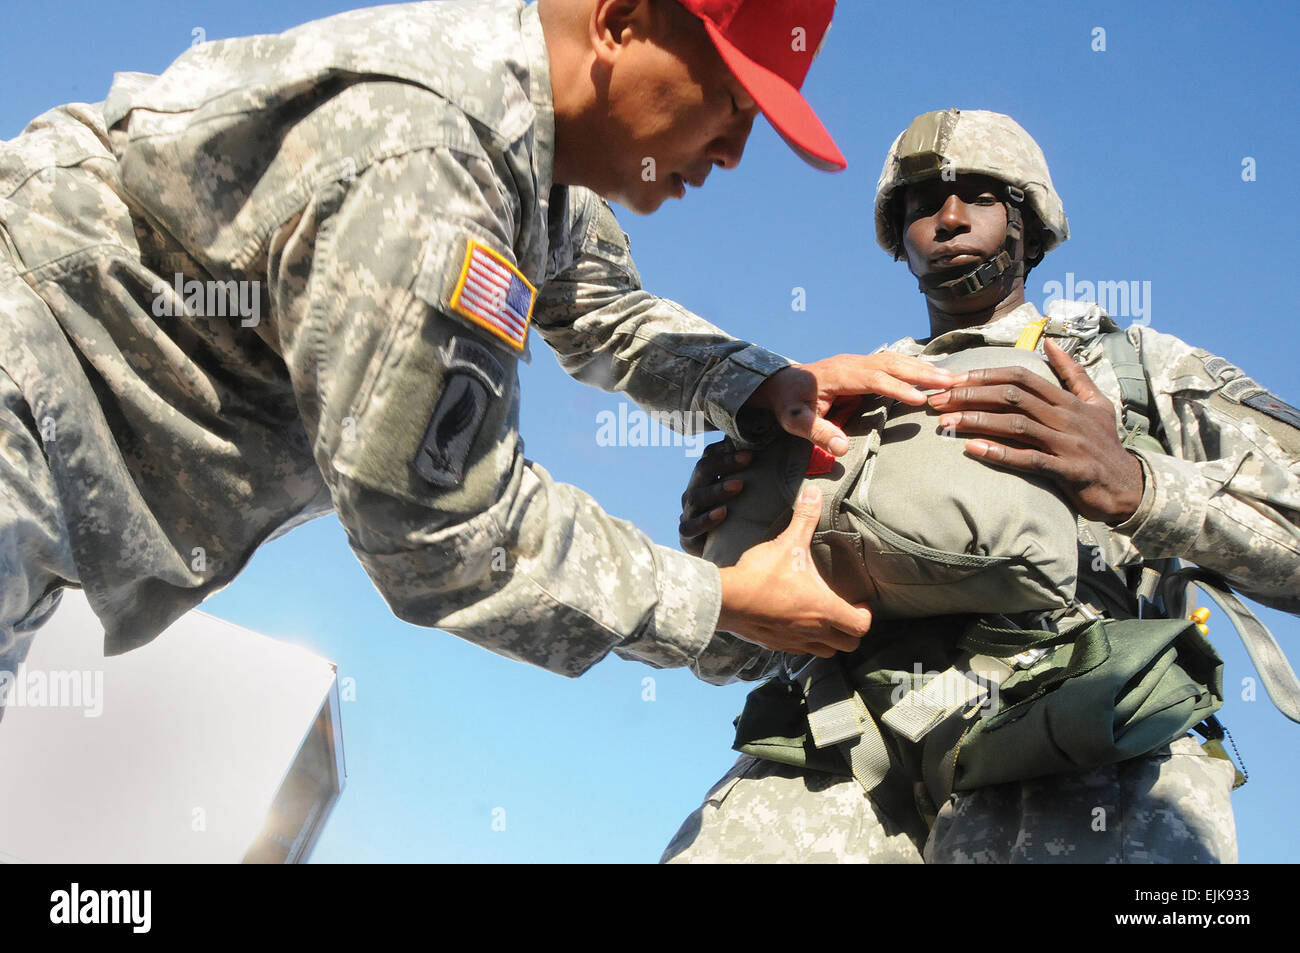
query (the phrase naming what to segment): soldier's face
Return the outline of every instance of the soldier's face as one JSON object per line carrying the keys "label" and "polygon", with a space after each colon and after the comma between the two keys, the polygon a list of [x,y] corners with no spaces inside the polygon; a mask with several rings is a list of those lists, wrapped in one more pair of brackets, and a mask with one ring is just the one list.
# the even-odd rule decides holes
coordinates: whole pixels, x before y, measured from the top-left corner
{"label": "soldier's face", "polygon": [[[951,273],[954,277],[970,270],[997,253],[1006,239],[1007,217],[1002,198],[1006,186],[991,177],[979,175],[958,175],[954,181],[933,180],[906,187],[903,199],[903,242],[910,270],[918,277],[939,273]],[[977,294],[944,303],[945,310],[976,310],[988,306],[988,296],[995,300],[1006,292],[996,284]]]}
{"label": "soldier's face", "polygon": [[642,215],[655,211],[667,199],[684,197],[687,187],[700,187],[715,166],[734,168],[740,161],[758,109],[723,61],[700,22],[686,12],[667,10],[641,37],[631,36],[611,61],[608,85],[607,118],[603,148],[608,149],[609,175],[603,194]]}

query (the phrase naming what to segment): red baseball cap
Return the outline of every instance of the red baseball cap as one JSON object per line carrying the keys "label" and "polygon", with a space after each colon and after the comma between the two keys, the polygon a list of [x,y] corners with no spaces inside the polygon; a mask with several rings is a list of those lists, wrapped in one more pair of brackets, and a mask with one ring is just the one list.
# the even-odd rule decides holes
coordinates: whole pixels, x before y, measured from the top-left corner
{"label": "red baseball cap", "polygon": [[848,164],[827,131],[799,91],[830,25],[837,0],[677,0],[686,9],[701,19],[724,61],[780,135],[809,164],[826,171],[842,171]]}

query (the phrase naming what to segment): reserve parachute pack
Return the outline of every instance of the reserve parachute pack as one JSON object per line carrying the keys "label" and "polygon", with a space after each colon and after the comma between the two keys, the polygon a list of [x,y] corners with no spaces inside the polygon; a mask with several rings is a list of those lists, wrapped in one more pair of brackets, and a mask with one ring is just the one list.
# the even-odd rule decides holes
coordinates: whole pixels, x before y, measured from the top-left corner
{"label": "reserve parachute pack", "polygon": [[[746,492],[729,505],[727,522],[707,540],[703,557],[724,566],[733,564],[747,548],[779,535],[805,482],[821,488],[824,509],[810,548],[821,575],[844,600],[871,605],[874,617],[884,619],[956,614],[1057,610],[1071,604],[1078,566],[1076,518],[1067,500],[1051,482],[994,468],[964,453],[964,441],[941,431],[928,410],[876,397],[841,423],[851,442],[846,456],[810,467],[811,444],[788,436],[757,456],[754,466],[736,475],[745,480]],[[1032,351],[982,346],[946,356],[935,364],[959,372],[981,367],[1017,364],[1055,381],[1046,360]]]}
{"label": "reserve parachute pack", "polygon": [[[783,437],[740,473],[746,491],[729,505],[728,520],[706,541],[705,558],[730,566],[747,548],[780,535],[805,481],[821,484],[824,509],[810,547],[818,570],[840,597],[872,606],[876,621],[857,653],[828,659],[801,659],[752,693],[737,723],[736,749],[769,760],[853,776],[870,791],[896,766],[921,779],[934,806],[954,791],[1084,769],[1141,756],[1195,729],[1207,737],[1206,753],[1228,760],[1215,712],[1223,705],[1222,662],[1206,635],[1205,609],[1188,617],[1198,588],[1214,599],[1239,632],[1270,696],[1287,717],[1300,723],[1300,684],[1272,635],[1216,574],[1169,560],[1104,571],[1134,617],[1113,619],[1097,601],[1075,595],[1086,524],[1052,484],[966,457],[962,439],[941,432],[925,410],[874,398],[836,419],[850,437],[850,451],[838,460],[816,460],[807,441]],[[1107,319],[1108,333],[1095,324],[1083,339],[1097,338],[1120,383],[1126,446],[1166,452],[1152,432],[1149,386],[1133,343]],[[953,353],[938,363],[954,370],[1017,364],[1056,380],[1037,348],[1045,328],[1067,339],[1080,327],[1059,316],[1031,324],[1015,347],[979,347]]]}

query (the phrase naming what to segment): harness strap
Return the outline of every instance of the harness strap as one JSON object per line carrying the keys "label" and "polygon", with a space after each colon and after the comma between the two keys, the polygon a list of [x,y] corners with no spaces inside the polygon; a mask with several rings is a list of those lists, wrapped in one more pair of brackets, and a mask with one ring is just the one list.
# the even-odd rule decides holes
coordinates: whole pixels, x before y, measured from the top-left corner
{"label": "harness strap", "polygon": [[1118,331],[1101,335],[1102,348],[1116,375],[1120,389],[1125,428],[1130,440],[1137,434],[1148,434],[1152,433],[1150,413],[1150,392],[1145,372],[1137,352],[1126,332]]}
{"label": "harness strap", "polygon": [[805,667],[798,677],[807,704],[809,729],[816,747],[821,748],[835,745],[846,759],[853,776],[866,791],[870,792],[884,780],[890,769],[890,756],[879,728],[857,692],[851,689],[839,664],[832,659],[818,658]]}
{"label": "harness strap", "polygon": [[1300,723],[1300,682],[1276,639],[1257,617],[1228,587],[1218,575],[1198,567],[1189,567],[1178,570],[1167,577],[1165,585],[1184,588],[1184,605],[1190,605],[1195,596],[1193,588],[1199,588],[1217,604],[1237,631],[1252,661],[1269,696],[1279,710],[1292,721]]}
{"label": "harness strap", "polygon": [[881,716],[882,723],[913,743],[919,741],[943,721],[960,712],[965,712],[988,694],[988,687],[970,678],[963,670],[951,667],[921,687],[911,690]]}

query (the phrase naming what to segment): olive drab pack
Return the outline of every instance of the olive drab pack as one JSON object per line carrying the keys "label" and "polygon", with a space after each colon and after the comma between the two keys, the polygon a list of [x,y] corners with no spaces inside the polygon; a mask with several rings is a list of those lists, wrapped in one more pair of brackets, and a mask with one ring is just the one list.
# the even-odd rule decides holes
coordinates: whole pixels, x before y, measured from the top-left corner
{"label": "olive drab pack", "polygon": [[[821,487],[824,511],[810,548],[820,573],[842,598],[854,603],[868,603],[877,619],[975,613],[1046,611],[1068,607],[1074,594],[1078,557],[1076,517],[1062,493],[1049,481],[990,466],[964,453],[964,440],[940,430],[933,412],[876,398],[843,423],[851,448],[828,472],[807,474],[811,448],[806,441],[788,436],[757,457],[753,467],[736,475],[750,488],[729,506],[729,520],[707,540],[703,556],[722,565],[732,565],[747,548],[780,534],[805,483]],[[957,372],[983,367],[1018,364],[1054,381],[1046,360],[1034,352],[1003,347],[981,347],[950,354],[936,363]]]}
{"label": "olive drab pack", "polygon": [[[958,462],[962,441],[938,432],[922,410],[877,401],[847,420],[851,449],[831,470],[811,551],[824,578],[842,597],[873,604],[878,622],[857,652],[829,659],[789,659],[784,673],[753,692],[737,722],[736,749],[767,759],[853,776],[870,791],[898,764],[920,780],[935,806],[953,791],[1089,768],[1141,756],[1195,728],[1208,736],[1207,751],[1225,759],[1214,714],[1223,704],[1222,662],[1191,610],[1196,586],[1216,601],[1241,635],[1271,697],[1286,716],[1300,722],[1300,683],[1269,632],[1215,574],[1166,559],[1129,570],[1137,618],[1108,618],[1075,595],[1082,524],[1056,491],[1025,476],[965,459],[983,472],[977,477]],[[705,555],[726,564],[751,545],[779,534],[806,475],[811,450],[804,441],[786,440],[771,449],[746,472],[746,492],[729,505],[730,517],[707,541]],[[1154,449],[1148,386],[1134,347],[1124,332],[1101,333],[1102,352],[1120,382],[1127,445]],[[1047,322],[1031,325],[1016,348],[974,348],[952,354],[964,368],[1018,363],[1042,373],[1045,366],[1034,352]],[[951,472],[943,441],[957,449]]]}

